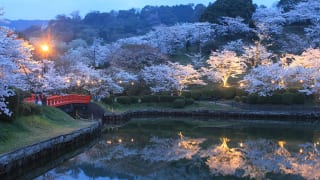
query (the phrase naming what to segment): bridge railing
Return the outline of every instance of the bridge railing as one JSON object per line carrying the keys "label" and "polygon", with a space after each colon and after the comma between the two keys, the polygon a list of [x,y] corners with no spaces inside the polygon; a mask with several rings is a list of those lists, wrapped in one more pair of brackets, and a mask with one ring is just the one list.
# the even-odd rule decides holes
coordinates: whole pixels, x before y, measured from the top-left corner
{"label": "bridge railing", "polygon": [[35,95],[33,94],[32,93],[31,97],[24,98],[24,102],[30,103],[34,103],[35,101]]}
{"label": "bridge railing", "polygon": [[[56,106],[61,106],[69,104],[74,104],[78,103],[82,104],[86,104],[90,103],[91,97],[90,95],[83,95],[73,94],[69,94],[67,95],[58,95],[48,96],[45,98],[45,102],[47,106],[58,107]],[[36,98],[34,94],[32,94],[32,96],[24,99],[24,102],[33,103],[35,103]]]}

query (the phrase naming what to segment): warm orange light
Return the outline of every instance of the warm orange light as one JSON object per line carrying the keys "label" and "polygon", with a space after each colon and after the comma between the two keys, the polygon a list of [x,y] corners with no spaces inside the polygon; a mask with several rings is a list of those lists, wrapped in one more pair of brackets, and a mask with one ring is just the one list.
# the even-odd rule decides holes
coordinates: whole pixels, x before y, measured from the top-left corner
{"label": "warm orange light", "polygon": [[49,46],[46,44],[42,44],[41,46],[41,50],[44,52],[48,52],[49,50]]}
{"label": "warm orange light", "polygon": [[239,145],[241,148],[244,146],[242,142],[240,142]]}
{"label": "warm orange light", "polygon": [[287,143],[284,141],[278,141],[278,143],[281,149],[282,148],[283,149],[285,144]]}
{"label": "warm orange light", "polygon": [[301,148],[300,147],[299,153],[303,153],[303,149]]}

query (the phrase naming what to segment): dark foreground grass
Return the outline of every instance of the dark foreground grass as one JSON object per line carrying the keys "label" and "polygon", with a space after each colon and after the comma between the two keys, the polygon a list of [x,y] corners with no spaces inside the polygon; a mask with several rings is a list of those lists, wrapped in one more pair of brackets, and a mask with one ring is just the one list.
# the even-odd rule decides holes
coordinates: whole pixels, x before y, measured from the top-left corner
{"label": "dark foreground grass", "polygon": [[74,119],[67,114],[60,110],[55,108],[46,107],[42,107],[40,115],[34,115],[19,117],[12,122],[4,122],[0,121],[0,154],[12,151],[18,148],[36,143],[59,135],[69,133],[73,131],[90,125],[92,122],[85,122]]}

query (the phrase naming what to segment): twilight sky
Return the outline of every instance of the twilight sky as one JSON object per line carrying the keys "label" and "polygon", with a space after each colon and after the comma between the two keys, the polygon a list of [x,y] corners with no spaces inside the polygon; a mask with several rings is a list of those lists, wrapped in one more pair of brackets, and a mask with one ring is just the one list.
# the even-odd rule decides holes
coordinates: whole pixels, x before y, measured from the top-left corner
{"label": "twilight sky", "polygon": [[[68,15],[74,11],[79,10],[81,15],[82,16],[91,11],[95,10],[103,12],[107,12],[111,10],[126,10],[132,8],[141,8],[147,5],[165,5],[188,4],[190,3],[197,4],[201,3],[208,6],[209,2],[214,2],[214,0],[0,0],[0,7],[4,8],[5,15],[2,18],[14,20],[19,19],[53,19],[56,15],[60,14],[64,14]],[[253,0],[253,2],[259,5],[263,4],[269,7],[278,0]]]}

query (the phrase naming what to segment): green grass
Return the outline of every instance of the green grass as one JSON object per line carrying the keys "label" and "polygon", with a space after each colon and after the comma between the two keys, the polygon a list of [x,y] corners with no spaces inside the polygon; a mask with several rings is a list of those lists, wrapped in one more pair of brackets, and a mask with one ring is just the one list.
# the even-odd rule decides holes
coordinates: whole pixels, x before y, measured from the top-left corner
{"label": "green grass", "polygon": [[112,112],[124,112],[134,110],[184,110],[191,110],[189,111],[196,110],[236,110],[236,108],[234,108],[227,106],[211,103],[213,102],[203,101],[196,101],[194,104],[187,106],[183,108],[174,108],[172,107],[172,103],[140,103],[128,105],[124,105],[116,103],[113,104],[97,103],[101,106],[107,111]]}
{"label": "green grass", "polygon": [[54,108],[46,107],[42,107],[41,111],[41,115],[34,115],[19,117],[12,122],[0,122],[0,154],[15,150],[24,146],[30,145],[59,135],[68,133],[73,131],[90,125],[90,122],[86,122],[75,120],[61,110]]}

